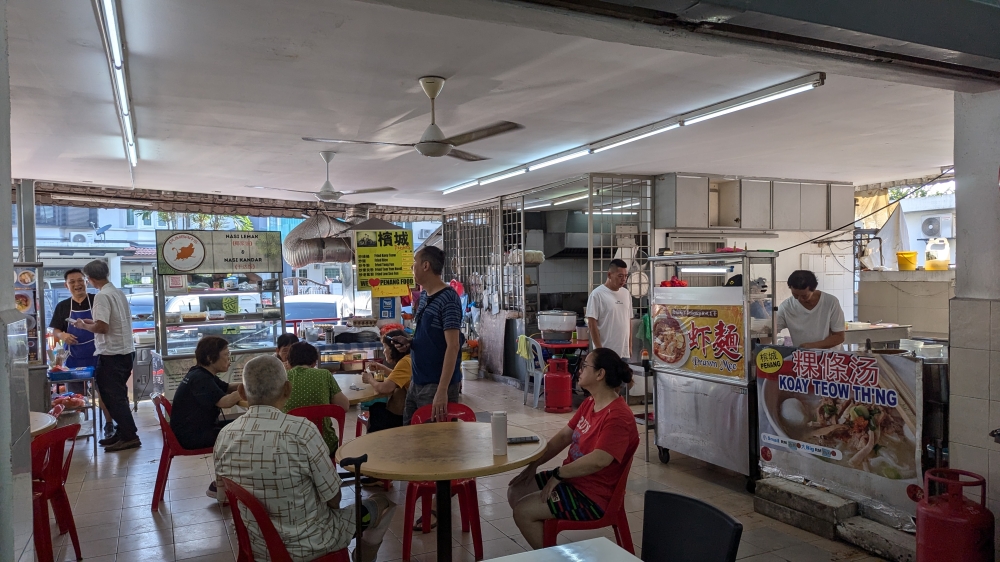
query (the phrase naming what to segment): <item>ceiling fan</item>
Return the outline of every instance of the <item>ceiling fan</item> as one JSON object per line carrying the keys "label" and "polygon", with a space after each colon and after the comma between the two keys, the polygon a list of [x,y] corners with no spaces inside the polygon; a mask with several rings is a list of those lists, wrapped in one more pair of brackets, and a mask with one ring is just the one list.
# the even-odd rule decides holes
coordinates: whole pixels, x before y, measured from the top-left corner
{"label": "ceiling fan", "polygon": [[320,155],[326,163],[326,179],[320,189],[314,195],[319,201],[326,202],[335,202],[345,196],[391,191],[396,191],[395,187],[382,187],[356,190],[340,191],[334,189],[329,179],[329,163],[337,153],[330,151],[320,151]]}
{"label": "ceiling fan", "polygon": [[302,137],[307,141],[332,143],[382,145],[412,147],[423,156],[434,157],[449,156],[471,162],[486,160],[489,158],[456,149],[455,147],[515,130],[524,128],[522,125],[507,121],[501,121],[485,127],[450,137],[446,137],[435,121],[435,99],[444,87],[445,78],[434,76],[426,76],[419,79],[420,86],[431,102],[431,123],[425,130],[420,140],[415,143],[396,143],[372,141],[349,140],[311,137]]}

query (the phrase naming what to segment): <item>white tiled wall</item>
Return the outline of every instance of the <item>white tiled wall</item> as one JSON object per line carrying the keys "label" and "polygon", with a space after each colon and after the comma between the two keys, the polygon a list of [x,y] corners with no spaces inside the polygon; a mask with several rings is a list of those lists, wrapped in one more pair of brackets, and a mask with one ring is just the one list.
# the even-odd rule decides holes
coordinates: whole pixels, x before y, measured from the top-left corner
{"label": "white tiled wall", "polygon": [[589,263],[584,259],[548,259],[539,266],[540,288],[540,293],[588,292]]}
{"label": "white tiled wall", "polygon": [[946,335],[948,331],[950,299],[954,297],[954,282],[929,282],[921,281],[901,282],[879,281],[861,281],[859,285],[858,298],[858,320],[870,322],[889,322],[912,325],[913,332],[926,333],[934,333]]}
{"label": "white tiled wall", "polygon": [[[995,515],[1000,514],[1000,445],[987,435],[994,429],[1000,428],[1000,300],[963,299],[957,298],[950,301],[950,391],[949,450],[951,467],[971,471],[987,478],[988,506]],[[1000,546],[1000,532],[998,532],[996,545]]]}

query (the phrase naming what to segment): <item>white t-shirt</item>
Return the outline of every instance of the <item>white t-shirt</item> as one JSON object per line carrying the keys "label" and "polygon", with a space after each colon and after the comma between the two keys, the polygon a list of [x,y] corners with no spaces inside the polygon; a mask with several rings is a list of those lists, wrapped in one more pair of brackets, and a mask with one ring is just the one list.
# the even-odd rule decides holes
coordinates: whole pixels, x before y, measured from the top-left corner
{"label": "white t-shirt", "polygon": [[632,354],[629,348],[631,324],[633,313],[631,296],[628,290],[623,287],[616,292],[612,292],[603,283],[590,294],[586,308],[586,317],[596,319],[601,342],[603,347],[611,349],[618,353],[622,358],[627,360]]}
{"label": "white t-shirt", "polygon": [[779,305],[776,320],[778,333],[785,328],[789,330],[793,343],[797,346],[807,343],[817,342],[827,338],[832,333],[845,331],[845,316],[837,298],[821,291],[818,304],[812,310],[808,310],[798,301],[791,296]]}
{"label": "white t-shirt", "polygon": [[109,331],[105,334],[95,334],[95,355],[124,355],[134,352],[134,346],[130,309],[128,301],[124,293],[110,282],[105,284],[95,296],[92,308],[92,316],[95,321],[102,321],[109,325]]}

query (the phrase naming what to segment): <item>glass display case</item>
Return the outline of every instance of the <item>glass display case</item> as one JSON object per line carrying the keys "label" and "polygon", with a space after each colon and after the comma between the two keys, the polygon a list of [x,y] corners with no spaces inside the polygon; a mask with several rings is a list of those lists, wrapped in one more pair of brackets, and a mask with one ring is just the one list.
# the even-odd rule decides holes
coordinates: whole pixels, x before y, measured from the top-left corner
{"label": "glass display case", "polygon": [[43,286],[44,273],[42,263],[20,263],[14,262],[14,294],[16,310],[23,315],[26,322],[28,350],[28,362],[32,365],[42,365],[48,362],[46,345],[45,312],[45,300],[44,295],[40,288]]}
{"label": "glass display case", "polygon": [[277,337],[284,332],[284,301],[280,273],[263,273],[247,276],[225,273],[211,274],[209,281],[198,275],[160,275],[157,271],[155,308],[157,335],[157,350],[165,358],[193,357],[198,341],[206,335],[219,336],[229,341],[231,354],[273,351]]}

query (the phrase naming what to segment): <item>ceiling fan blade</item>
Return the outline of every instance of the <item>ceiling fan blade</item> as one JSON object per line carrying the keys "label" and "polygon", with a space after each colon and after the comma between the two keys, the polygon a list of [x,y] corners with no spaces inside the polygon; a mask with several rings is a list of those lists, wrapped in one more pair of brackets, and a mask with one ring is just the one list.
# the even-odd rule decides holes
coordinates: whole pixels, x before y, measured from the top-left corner
{"label": "ceiling fan blade", "polygon": [[525,128],[524,126],[516,123],[506,121],[502,121],[482,128],[457,135],[443,140],[442,142],[456,146],[460,146],[472,142],[511,131]]}
{"label": "ceiling fan blade", "polygon": [[302,140],[314,142],[330,143],[349,144],[383,145],[392,146],[409,147],[413,147],[414,143],[407,144],[371,141],[348,140],[311,137],[302,137]]}
{"label": "ceiling fan blade", "polygon": [[340,192],[345,196],[359,194],[373,193],[382,192],[392,191],[396,191],[396,188],[387,186],[386,187],[372,188],[356,190],[344,191]]}
{"label": "ceiling fan blade", "polygon": [[464,161],[474,162],[488,160],[489,158],[481,156],[453,148],[447,155]]}

